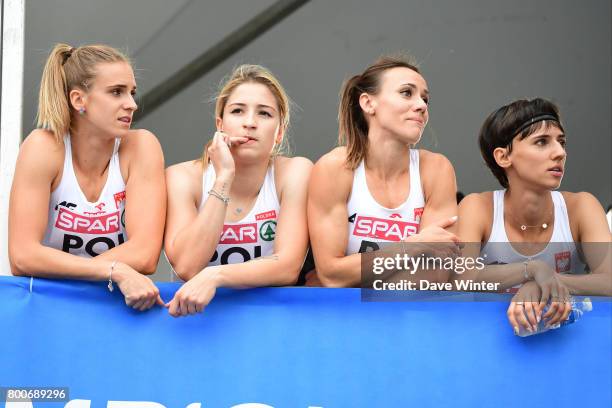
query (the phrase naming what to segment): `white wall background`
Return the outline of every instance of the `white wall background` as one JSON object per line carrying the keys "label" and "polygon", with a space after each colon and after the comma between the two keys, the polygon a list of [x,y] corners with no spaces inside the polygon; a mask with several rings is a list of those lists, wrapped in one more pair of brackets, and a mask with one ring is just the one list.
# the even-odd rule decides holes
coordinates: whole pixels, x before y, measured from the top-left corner
{"label": "white wall background", "polygon": [[[568,164],[562,190],[593,192],[605,206],[612,202],[611,171],[611,4],[610,0],[513,0],[387,0],[376,2],[361,0],[311,1],[135,125],[153,130],[163,144],[167,165],[197,157],[214,130],[213,105],[209,102],[221,78],[239,63],[258,63],[267,66],[279,77],[296,104],[291,132],[294,153],[315,160],[336,144],[338,91],[344,78],[359,72],[381,54],[403,50],[417,57],[432,93],[430,121],[422,146],[444,153],[454,163],[460,189],[466,193],[499,187],[482,163],[475,139],[481,123],[492,110],[517,98],[541,96],[559,103],[568,135]],[[33,128],[39,79],[46,55],[55,42],[82,43],[101,42],[129,50],[135,64],[141,94],[164,80],[273,2],[272,0],[170,0],[81,0],[26,0],[26,44],[24,101],[24,134]],[[168,268],[163,262],[157,276],[166,280]]]}

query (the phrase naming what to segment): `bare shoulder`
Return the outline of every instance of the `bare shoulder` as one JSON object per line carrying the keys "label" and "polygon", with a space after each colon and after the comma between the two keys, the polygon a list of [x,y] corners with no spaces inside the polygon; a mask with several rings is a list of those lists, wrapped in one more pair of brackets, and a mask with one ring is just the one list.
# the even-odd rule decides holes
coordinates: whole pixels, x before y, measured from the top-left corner
{"label": "bare shoulder", "polygon": [[299,173],[309,173],[313,166],[313,163],[308,158],[302,157],[291,157],[277,156],[274,160],[274,164],[280,174],[285,175]]}
{"label": "bare shoulder", "polygon": [[19,161],[23,162],[36,164],[37,167],[43,167],[47,170],[58,170],[62,168],[64,157],[64,144],[63,139],[57,140],[54,134],[48,130],[40,129],[35,129],[28,135],[20,146]]}
{"label": "bare shoulder", "polygon": [[127,135],[123,139],[125,143],[130,144],[152,144],[160,146],[159,142],[156,136],[151,132],[145,129],[134,129],[129,131]]}
{"label": "bare shoulder", "polygon": [[563,191],[559,193],[561,193],[565,201],[567,206],[585,205],[594,204],[600,205],[598,199],[592,194],[588,192],[571,192]]}
{"label": "bare shoulder", "polygon": [[596,197],[590,193],[586,192],[570,193],[572,192],[561,192],[566,205],[572,235],[575,241],[586,242],[610,242],[612,237],[606,216],[604,208]]}
{"label": "bare shoulder", "polygon": [[327,207],[333,205],[345,205],[352,191],[353,179],[354,171],[346,165],[346,148],[342,147],[338,147],[321,157],[314,166],[311,175],[308,189],[309,205],[317,205]]}
{"label": "bare shoulder", "polygon": [[312,179],[313,183],[320,183],[326,180],[330,181],[330,185],[335,185],[335,188],[338,188],[340,192],[348,192],[352,186],[354,171],[348,167],[346,163],[347,153],[346,147],[343,146],[335,148],[321,157],[314,166]]}
{"label": "bare shoulder", "polygon": [[45,153],[56,154],[61,153],[63,157],[64,145],[63,138],[58,141],[53,133],[44,129],[35,129],[26,137],[21,145],[21,150],[34,151],[41,151]]}
{"label": "bare shoulder", "polygon": [[436,197],[444,202],[448,202],[448,200],[455,200],[456,188],[456,182],[455,173],[452,165],[448,159],[442,154],[419,149],[419,171],[424,194],[427,202],[430,203],[432,198]]}
{"label": "bare shoulder", "polygon": [[333,149],[329,152],[325,154],[316,162],[316,166],[333,167],[339,169],[339,170],[344,168],[348,169],[346,166],[347,150],[345,146],[341,146]]}
{"label": "bare shoulder", "polygon": [[441,175],[450,174],[450,173],[454,174],[454,169],[449,159],[441,153],[437,153],[433,152],[423,149],[419,149],[419,153],[420,169],[426,172],[430,169],[435,172],[431,174],[437,174]]}
{"label": "bare shoulder", "polygon": [[153,133],[144,129],[131,130],[121,141],[121,148],[124,153],[132,157],[140,157],[145,154],[149,160],[158,157],[163,157],[161,144]]}
{"label": "bare shoulder", "polygon": [[460,213],[462,212],[482,216],[486,214],[492,214],[493,208],[493,194],[490,190],[486,192],[468,194],[467,196],[462,199],[459,205],[459,209]]}
{"label": "bare shoulder", "polygon": [[604,211],[602,206],[598,199],[592,194],[587,192],[578,192],[576,193],[563,191],[561,193],[565,201],[570,221],[574,216],[587,215],[585,216],[593,215],[598,212],[604,213]]}
{"label": "bare shoulder", "polygon": [[314,169],[317,173],[324,173],[328,175],[333,175],[340,182],[348,180],[352,180],[354,171],[348,167],[346,163],[347,155],[346,147],[343,146],[335,148],[321,157],[315,164]]}
{"label": "bare shoulder", "polygon": [[487,192],[468,194],[459,204],[459,217],[458,221],[459,229],[459,234],[462,240],[466,242],[485,242],[489,239],[491,227],[493,224],[493,193],[489,191]]}
{"label": "bare shoulder", "polygon": [[282,201],[284,191],[292,191],[293,193],[301,191],[306,192],[313,164],[309,159],[302,157],[290,157],[278,156],[274,158],[275,176],[277,187],[277,192]]}
{"label": "bare shoulder", "polygon": [[169,166],[165,171],[168,188],[176,186],[190,187],[190,190],[201,185],[203,171],[199,160],[192,160]]}

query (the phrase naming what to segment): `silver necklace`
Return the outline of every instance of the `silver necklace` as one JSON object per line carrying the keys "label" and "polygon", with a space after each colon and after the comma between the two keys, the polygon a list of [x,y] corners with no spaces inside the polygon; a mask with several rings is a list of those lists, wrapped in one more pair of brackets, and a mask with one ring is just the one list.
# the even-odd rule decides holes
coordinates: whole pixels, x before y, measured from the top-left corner
{"label": "silver necklace", "polygon": [[[514,222],[520,226],[521,231],[525,231],[529,228],[540,228],[544,230],[548,229],[549,223],[550,222],[545,222],[541,224],[531,225],[522,224],[518,222],[514,216],[510,216],[513,218]],[[546,218],[550,217],[551,214],[549,214],[549,217]]]}
{"label": "silver necklace", "polygon": [[548,228],[548,224],[546,223],[544,223],[540,225],[528,225],[522,224],[520,225],[520,229],[523,231],[527,230],[527,228],[535,228],[540,227],[545,230],[546,229]]}

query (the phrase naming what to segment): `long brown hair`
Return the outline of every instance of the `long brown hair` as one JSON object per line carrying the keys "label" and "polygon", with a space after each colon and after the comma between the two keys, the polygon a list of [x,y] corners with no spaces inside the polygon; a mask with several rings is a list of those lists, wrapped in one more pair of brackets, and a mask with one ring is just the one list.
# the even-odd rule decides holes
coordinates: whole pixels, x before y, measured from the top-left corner
{"label": "long brown hair", "polygon": [[48,129],[53,132],[58,142],[70,129],[73,110],[70,105],[69,94],[71,90],[79,88],[85,91],[92,82],[96,74],[95,66],[100,63],[117,62],[125,62],[129,63],[129,59],[121,52],[107,45],[88,45],[75,48],[66,44],[56,44],[46,61],[41,80],[37,118],[37,126]]}
{"label": "long brown hair", "polygon": [[[235,89],[242,84],[247,83],[257,83],[265,85],[271,92],[277,101],[283,138],[280,144],[275,145],[272,156],[288,153],[288,144],[286,134],[290,121],[290,100],[284,89],[276,77],[267,69],[264,66],[244,64],[239,66],[233,70],[229,77],[223,81],[216,98],[215,111],[215,117],[222,118],[224,109],[230,96]],[[205,146],[201,158],[202,165],[207,165],[209,161],[208,152],[208,148],[213,141],[209,141]]]}
{"label": "long brown hair", "polygon": [[347,146],[346,166],[354,170],[365,157],[368,146],[368,134],[369,126],[359,103],[360,94],[365,93],[376,95],[380,90],[380,79],[383,73],[387,70],[398,67],[408,68],[418,73],[421,73],[410,57],[399,55],[382,56],[361,74],[353,76],[344,82],[340,94],[340,101],[338,115],[339,131],[338,144]]}

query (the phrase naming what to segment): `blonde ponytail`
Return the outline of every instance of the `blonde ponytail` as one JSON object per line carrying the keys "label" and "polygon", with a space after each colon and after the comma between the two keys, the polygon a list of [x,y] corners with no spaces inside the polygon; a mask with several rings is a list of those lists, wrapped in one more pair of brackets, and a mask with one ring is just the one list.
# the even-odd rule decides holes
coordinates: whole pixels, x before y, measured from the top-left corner
{"label": "blonde ponytail", "polygon": [[46,61],[41,80],[37,117],[37,126],[52,131],[58,141],[70,130],[73,110],[69,98],[70,91],[77,88],[86,91],[96,75],[95,66],[100,63],[121,62],[130,63],[128,58],[121,52],[107,45],[88,45],[74,48],[66,44],[56,44]]}
{"label": "blonde ponytail", "polygon": [[37,120],[37,126],[48,129],[53,132],[58,139],[69,131],[70,124],[70,111],[68,99],[68,90],[66,82],[66,78],[63,66],[65,62],[71,55],[72,47],[66,44],[57,44],[50,53],[44,68],[40,87]]}

